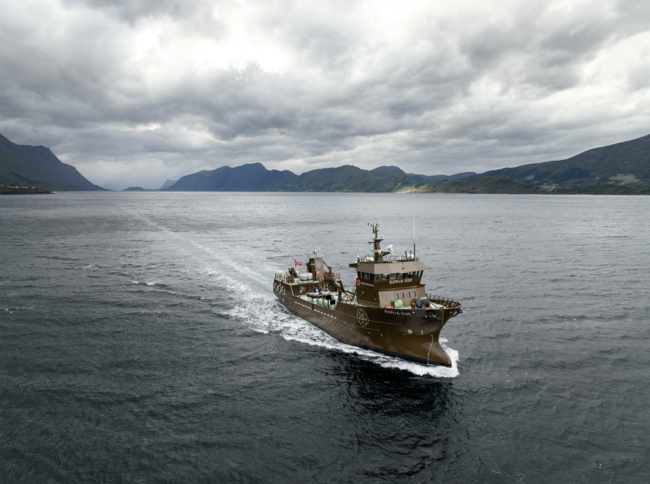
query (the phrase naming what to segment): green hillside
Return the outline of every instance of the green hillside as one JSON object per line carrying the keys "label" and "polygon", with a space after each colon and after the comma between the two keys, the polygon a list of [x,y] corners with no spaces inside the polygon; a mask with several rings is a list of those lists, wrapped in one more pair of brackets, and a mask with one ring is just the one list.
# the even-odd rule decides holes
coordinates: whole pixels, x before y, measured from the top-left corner
{"label": "green hillside", "polygon": [[18,194],[16,195],[25,194],[51,194],[51,191],[36,187],[23,186],[17,185],[11,185],[0,183],[0,195],[5,195]]}
{"label": "green hillside", "polygon": [[[612,184],[602,185],[568,187],[564,188],[548,187],[538,187],[513,180],[504,175],[494,177],[485,177],[467,180],[462,180],[433,184],[416,185],[414,188],[417,193],[454,193],[477,194],[550,194],[567,195],[578,194],[601,195],[650,195],[650,187],[638,184],[634,185],[616,185]],[[407,193],[412,191],[412,187],[401,187],[398,192]]]}
{"label": "green hillside", "polygon": [[650,186],[640,185],[642,184],[630,185],[616,185],[611,184],[607,185],[579,186],[572,187],[559,188],[552,193],[559,194],[576,194],[599,195],[650,195]]}
{"label": "green hillside", "polygon": [[621,185],[650,185],[650,134],[637,139],[603,147],[591,149],[568,159],[520,166],[489,171],[476,176],[480,177],[505,175],[515,180],[534,185],[554,184],[564,187],[584,186],[614,184]]}
{"label": "green hillside", "polygon": [[341,167],[320,169],[309,171],[291,180],[279,184],[279,191],[312,192],[389,192],[396,191],[401,187],[410,185],[407,174],[391,174],[374,171],[368,171],[350,165],[346,165]]}
{"label": "green hillside", "polygon": [[289,171],[268,170],[260,163],[253,163],[232,168],[227,165],[213,170],[205,170],[181,177],[178,181],[163,190],[167,191],[270,191],[277,190],[278,184],[298,177],[293,173]]}
{"label": "green hillside", "polygon": [[[416,191],[422,193],[452,193],[493,194],[533,194],[550,193],[545,189],[525,184],[511,179],[506,176],[499,176],[495,177],[484,177],[475,179],[451,181],[435,184],[416,185]],[[399,190],[403,192],[411,191],[409,187]]]}
{"label": "green hillside", "polygon": [[0,134],[0,182],[6,184],[39,187],[50,190],[105,190],[93,184],[82,176],[73,166],[62,163],[47,147],[39,146],[17,145]]}

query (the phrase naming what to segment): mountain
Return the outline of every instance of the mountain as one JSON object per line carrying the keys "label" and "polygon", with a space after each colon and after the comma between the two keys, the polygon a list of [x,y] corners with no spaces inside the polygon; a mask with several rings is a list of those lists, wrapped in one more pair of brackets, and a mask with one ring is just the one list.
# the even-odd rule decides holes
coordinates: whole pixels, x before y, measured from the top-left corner
{"label": "mountain", "polygon": [[105,190],[93,184],[81,175],[73,166],[62,163],[49,149],[43,146],[37,146],[19,145],[12,142],[0,134],[0,182],[8,184],[17,184],[38,187],[50,190],[73,190]]}
{"label": "mountain", "polygon": [[380,166],[370,171],[379,172],[395,175],[396,174],[405,174],[405,172],[398,167],[394,166]]}
{"label": "mountain", "polygon": [[202,171],[182,177],[174,184],[163,191],[265,191],[330,192],[389,192],[393,191],[401,186],[410,184],[406,174],[395,175],[374,171],[369,171],[348,165],[336,168],[317,169],[304,173],[299,176],[289,171],[267,170],[261,163],[254,163],[233,168],[225,166],[214,170]]}
{"label": "mountain", "polygon": [[83,177],[73,166],[62,163],[47,147],[39,146],[17,145],[0,134],[0,181],[4,183],[17,183],[23,185],[36,186],[52,190],[103,190],[103,188],[96,186]]}
{"label": "mountain", "polygon": [[226,166],[213,170],[205,170],[182,177],[176,183],[163,190],[168,191],[268,191],[277,190],[281,183],[294,179],[298,176],[289,171],[268,170],[260,163],[254,163],[233,168]]}
{"label": "mountain", "polygon": [[160,188],[160,190],[162,190],[171,186],[175,183],[176,183],[177,180],[173,180],[169,179],[164,182],[164,183]]}
{"label": "mountain", "polygon": [[368,171],[350,165],[346,165],[341,167],[320,169],[309,171],[293,179],[284,182],[279,185],[279,190],[284,191],[307,192],[391,192],[402,186],[410,185],[407,174],[391,174],[378,171]]}
{"label": "mountain", "polygon": [[431,176],[414,174],[408,174],[409,178],[413,184],[430,183],[437,183],[468,178],[477,174],[474,172],[464,172],[448,176],[444,175],[435,175]]}
{"label": "mountain", "polygon": [[[407,174],[411,183],[414,184],[427,184],[466,178],[467,178],[477,174],[474,172],[465,172],[449,176],[443,175],[435,175],[431,176],[409,173]],[[405,174],[405,172],[398,167],[394,166],[381,166],[371,170],[373,171],[391,174]]]}
{"label": "mountain", "polygon": [[[417,192],[436,193],[472,193],[476,194],[480,193],[487,194],[534,194],[549,193],[549,190],[516,181],[503,175],[494,177],[484,177],[467,180],[457,180],[449,181],[437,184],[432,184],[416,187]],[[403,192],[409,192],[406,188]]]}
{"label": "mountain", "polygon": [[[552,189],[555,187],[539,187],[513,180],[504,175],[493,177],[483,177],[470,179],[449,181],[438,184],[419,185],[414,188],[417,193],[452,193],[475,194],[547,194],[570,195],[574,194],[591,195],[650,195],[650,187],[641,184],[631,185],[623,185],[609,184],[586,186],[578,186]],[[411,187],[404,187],[398,191],[406,194],[411,191]]]}
{"label": "mountain", "polygon": [[650,134],[637,139],[598,148],[591,149],[568,159],[525,165],[513,168],[505,168],[486,172],[474,177],[496,176],[505,175],[513,179],[529,184],[539,185],[548,184],[556,184],[563,187],[585,186],[611,184],[635,184],[650,185]]}

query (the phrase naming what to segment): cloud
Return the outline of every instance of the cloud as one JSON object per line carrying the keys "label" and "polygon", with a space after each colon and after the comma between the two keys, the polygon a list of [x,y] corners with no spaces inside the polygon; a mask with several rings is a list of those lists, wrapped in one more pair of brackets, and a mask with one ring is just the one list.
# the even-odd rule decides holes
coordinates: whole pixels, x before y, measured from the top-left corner
{"label": "cloud", "polygon": [[117,189],[132,185],[156,187],[166,180],[203,169],[254,162],[297,172],[349,163],[366,168],[393,163],[410,172],[432,174],[477,171],[562,158],[590,148],[647,134],[649,94],[647,80],[650,31],[643,20],[648,18],[650,7],[634,1],[519,2],[437,1],[408,2],[370,1],[295,2],[290,0],[252,1],[189,1],[29,0],[0,4],[0,132],[17,143],[46,145],[96,183]]}

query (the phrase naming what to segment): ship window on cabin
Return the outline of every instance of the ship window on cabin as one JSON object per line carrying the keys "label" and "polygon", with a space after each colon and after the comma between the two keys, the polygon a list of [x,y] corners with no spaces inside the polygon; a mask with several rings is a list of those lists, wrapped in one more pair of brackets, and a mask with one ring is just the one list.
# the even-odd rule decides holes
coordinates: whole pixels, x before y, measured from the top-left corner
{"label": "ship window on cabin", "polygon": [[407,273],[408,278],[409,277],[412,277],[413,273],[411,271]]}
{"label": "ship window on cabin", "polygon": [[404,299],[404,293],[401,293],[402,299]]}
{"label": "ship window on cabin", "polygon": [[408,296],[410,299],[411,295],[411,292],[408,292]]}
{"label": "ship window on cabin", "polygon": [[381,274],[376,274],[375,277],[375,281],[380,281],[381,279]]}
{"label": "ship window on cabin", "polygon": [[397,275],[396,273],[392,273],[391,275],[390,273],[390,279],[394,279],[392,280],[396,279]]}
{"label": "ship window on cabin", "polygon": [[389,278],[389,274],[383,274],[382,276],[382,280],[388,280]]}
{"label": "ship window on cabin", "polygon": [[396,293],[395,295],[395,299],[398,300],[399,298],[399,294]]}

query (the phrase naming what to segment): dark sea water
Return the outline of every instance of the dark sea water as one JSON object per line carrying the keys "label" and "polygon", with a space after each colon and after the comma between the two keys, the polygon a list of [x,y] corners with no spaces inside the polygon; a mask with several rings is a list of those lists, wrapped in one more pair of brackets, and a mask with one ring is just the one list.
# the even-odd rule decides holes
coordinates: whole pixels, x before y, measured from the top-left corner
{"label": "dark sea water", "polygon": [[368,250],[369,222],[380,221],[386,240],[399,254],[412,244],[412,195],[390,194],[138,193],[64,193],[51,196],[0,197],[0,483],[148,482],[493,483],[641,483],[650,482],[650,197],[459,195],[419,195],[415,198],[417,253],[430,269],[424,274],[429,292],[462,301],[465,313],[450,321],[441,333],[455,366],[451,369],[425,367],[344,346],[282,309],[272,295],[271,275],[302,259],[315,247],[352,285],[353,273],[346,265]]}

